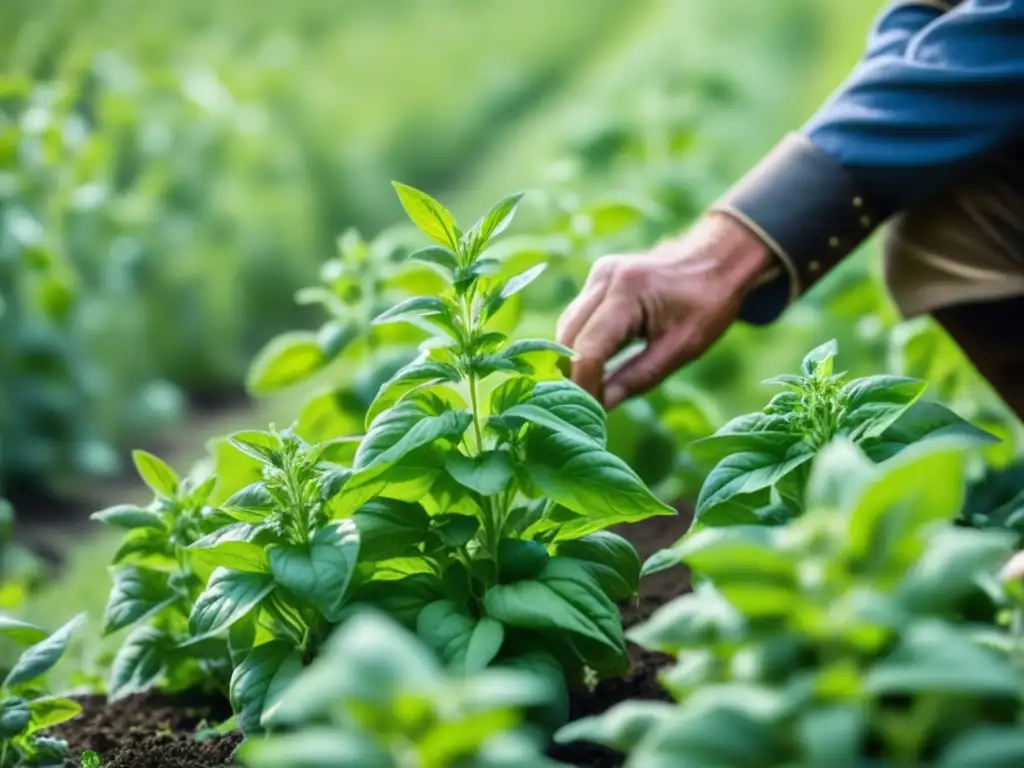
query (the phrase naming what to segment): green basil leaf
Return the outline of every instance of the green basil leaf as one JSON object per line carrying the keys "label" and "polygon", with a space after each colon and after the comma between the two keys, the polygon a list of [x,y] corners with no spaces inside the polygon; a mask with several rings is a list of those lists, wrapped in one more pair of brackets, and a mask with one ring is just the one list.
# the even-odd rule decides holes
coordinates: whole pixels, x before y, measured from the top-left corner
{"label": "green basil leaf", "polygon": [[433,517],[431,521],[433,530],[441,539],[447,547],[464,547],[473,537],[481,526],[478,517],[458,514],[441,514]]}
{"label": "green basil leaf", "polygon": [[345,520],[334,522],[316,532],[310,540],[308,546],[280,546],[272,548],[269,553],[270,569],[276,582],[298,597],[314,605],[330,621],[336,620],[345,602],[347,589],[359,558],[360,542],[355,520]]}
{"label": "green basil leaf", "polygon": [[460,484],[484,496],[493,496],[505,491],[514,474],[512,463],[508,453],[500,450],[484,451],[473,458],[457,452],[449,455],[445,463],[445,470]]}
{"label": "green basil leaf", "polygon": [[189,618],[190,632],[193,642],[213,636],[244,617],[272,591],[275,585],[274,579],[270,574],[236,572],[223,568],[219,568],[213,572],[207,585],[194,604]]}
{"label": "green basil leaf", "polygon": [[552,630],[577,634],[594,641],[620,655],[625,656],[625,645],[619,613],[615,605],[605,594],[594,576],[578,562],[555,557],[550,559],[536,579],[492,587],[484,596],[484,608],[487,615],[508,626],[526,629]]}
{"label": "green basil leaf", "polygon": [[509,344],[501,353],[504,358],[514,359],[537,353],[553,353],[559,356],[574,359],[576,355],[575,351],[565,346],[553,341],[541,339],[519,339]]}
{"label": "green basil leaf", "polygon": [[11,668],[1,687],[9,689],[31,681],[47,673],[62,657],[74,635],[85,623],[86,615],[80,613],[48,637],[27,648],[20,656]]}
{"label": "green basil leaf", "polygon": [[454,217],[442,204],[422,191],[401,183],[393,182],[403,208],[413,223],[425,234],[435,242],[456,252],[459,247],[460,235]]}
{"label": "green basil leaf", "polygon": [[514,217],[515,210],[525,193],[517,193],[504,198],[497,203],[466,233],[462,239],[463,250],[472,258],[479,253],[490,239],[499,235],[507,229]]}
{"label": "green basil leaf", "polygon": [[111,668],[108,695],[111,701],[116,701],[134,693],[144,691],[152,687],[167,672],[163,653],[169,639],[161,631],[147,625],[141,625],[132,631],[118,650]]}
{"label": "green basil leaf", "polygon": [[662,701],[625,701],[600,715],[581,718],[562,727],[555,735],[555,741],[562,744],[585,741],[604,745],[619,752],[628,753],[633,751],[636,746],[642,742],[646,735],[666,722],[675,710],[674,706]]}
{"label": "green basil leaf", "polygon": [[634,547],[622,537],[607,531],[599,531],[579,539],[560,542],[556,545],[555,554],[561,557],[571,558],[580,562],[592,572],[607,595],[615,602],[620,602],[629,598],[636,594],[639,584],[641,565],[639,557]]}
{"label": "green basil leaf", "polygon": [[279,437],[273,433],[254,430],[233,433],[228,439],[228,444],[241,453],[263,464],[281,469],[282,465],[281,442]]}
{"label": "green basil leaf", "polygon": [[173,551],[167,531],[147,527],[145,528],[136,528],[129,531],[112,557],[111,562],[115,565],[130,561],[155,557],[157,561],[163,558],[173,562]]}
{"label": "green basil leaf", "polygon": [[715,507],[740,497],[768,489],[798,467],[810,461],[814,456],[813,450],[802,444],[798,444],[782,456],[774,452],[742,452],[726,457],[709,474],[700,492],[695,511],[695,519],[704,524],[711,524]]}
{"label": "green basil leaf", "polygon": [[812,376],[816,375],[826,377],[832,375],[832,364],[835,357],[838,353],[838,343],[833,339],[818,346],[807,353],[801,364],[801,369],[806,376]]}
{"label": "green basil leaf", "polygon": [[830,766],[830,768],[857,768],[859,764],[857,757],[860,753],[866,724],[863,710],[855,705],[836,705],[816,708],[804,714],[798,721],[797,727],[804,759],[808,765]]}
{"label": "green basil leaf", "polygon": [[422,357],[402,368],[383,384],[367,411],[366,422],[369,426],[386,409],[401,401],[406,394],[422,386],[446,382],[458,382],[462,379],[459,372],[453,365],[424,357]]}
{"label": "green basil leaf", "polygon": [[408,258],[410,261],[422,263],[431,267],[450,280],[453,279],[460,266],[456,254],[448,248],[440,246],[428,246],[411,253]]}
{"label": "green basil leaf", "polygon": [[104,524],[127,529],[146,528],[151,528],[159,530],[166,530],[166,526],[161,516],[152,510],[140,508],[133,505],[124,504],[111,507],[92,514],[89,518]]}
{"label": "green basil leaf", "polygon": [[625,635],[633,642],[647,649],[678,656],[684,649],[700,649],[716,643],[728,643],[738,640],[745,628],[745,620],[741,613],[726,601],[719,591],[702,585],[696,590],[673,600],[657,609],[648,620],[630,628]]}
{"label": "green basil leaf", "polygon": [[270,568],[268,558],[264,547],[253,543],[241,541],[223,541],[215,546],[206,548],[190,548],[190,559],[196,564],[210,571],[218,567],[228,568],[232,570],[250,573],[270,573]]}
{"label": "green basil leaf", "polygon": [[343,731],[334,727],[312,726],[292,734],[276,734],[272,738],[246,741],[239,748],[238,759],[250,768],[333,768],[337,766],[357,766],[361,768],[393,768],[394,762],[392,756],[379,747],[369,735]]}
{"label": "green basil leaf", "polygon": [[179,597],[168,584],[168,574],[131,566],[115,570],[113,576],[114,581],[104,616],[104,635],[108,635],[134,623],[147,619],[174,603]]}
{"label": "green basil leaf", "polygon": [[0,635],[20,644],[30,645],[39,642],[47,637],[47,633],[42,629],[32,624],[8,616],[0,615]]}
{"label": "green basil leaf", "polygon": [[503,382],[495,388],[491,395],[490,410],[491,414],[500,414],[514,406],[526,400],[532,392],[536,384],[531,378],[523,376],[519,376]]}
{"label": "green basil leaf", "polygon": [[[499,295],[502,301],[506,300],[524,289],[539,277],[547,268],[547,263],[540,263],[531,267],[525,271],[507,280],[504,285],[500,290]],[[493,315],[493,311],[488,314]]]}
{"label": "green basil leaf", "polygon": [[167,499],[172,499],[176,496],[180,482],[180,480],[174,470],[162,460],[150,453],[142,450],[135,450],[132,454],[133,461],[140,476],[146,484],[157,496]]}
{"label": "green basil leaf", "polygon": [[503,583],[507,583],[535,578],[542,571],[550,556],[546,548],[538,542],[518,539],[504,538],[499,541],[498,551],[499,571],[499,580]]}
{"label": "green basil leaf", "polygon": [[405,555],[413,548],[424,541],[430,528],[430,518],[421,505],[389,499],[374,499],[356,510],[353,519],[358,530],[360,545],[360,559],[365,560],[384,560]]}
{"label": "green basil leaf", "polygon": [[675,511],[655,498],[629,466],[619,458],[603,450],[590,438],[582,439],[574,433],[557,433],[539,429],[531,432],[526,442],[526,470],[529,477],[549,499],[577,513],[580,518],[562,525],[559,538],[577,538],[618,523],[635,522],[656,515],[673,515]]}
{"label": "green basil leaf", "polygon": [[250,367],[246,380],[246,389],[254,395],[261,396],[294,386],[305,381],[324,367],[330,360],[324,353],[316,333],[305,331],[290,331],[279,335],[266,344],[256,355]]}
{"label": "green basil leaf", "polygon": [[411,322],[418,326],[415,321],[426,318],[442,318],[441,322],[447,327],[452,324],[451,315],[451,308],[448,302],[441,298],[434,296],[416,296],[405,300],[377,316],[373,321],[373,325],[383,325],[393,323]]}
{"label": "green basil leaf", "polygon": [[424,607],[417,620],[417,635],[441,659],[445,666],[466,673],[474,673],[486,667],[499,652],[504,639],[504,628],[500,623],[486,617],[477,622],[466,612],[466,608],[449,600],[440,600]]}
{"label": "green basil leaf", "polygon": [[253,648],[233,673],[229,688],[232,707],[236,715],[239,728],[245,735],[261,731],[263,714],[274,706],[289,685],[302,670],[301,654],[288,643],[275,640]]}
{"label": "green basil leaf", "polygon": [[260,481],[251,484],[239,490],[230,496],[221,506],[226,511],[240,511],[256,513],[256,519],[261,519],[275,507],[275,501],[267,489],[264,482]]}
{"label": "green basil leaf", "polygon": [[844,386],[840,393],[845,403],[846,408],[840,428],[842,434],[848,435],[855,440],[879,436],[903,414],[910,406],[920,398],[927,386],[925,382],[905,377],[879,375],[855,380]]}
{"label": "green basil leaf", "polygon": [[361,470],[351,474],[345,479],[340,491],[328,503],[329,514],[336,519],[348,517],[358,508],[375,497],[382,497],[405,501],[427,502],[426,495],[443,472],[440,452],[431,444],[412,451],[394,464],[384,464]]}
{"label": "green basil leaf", "polygon": [[687,453],[699,464],[708,467],[713,467],[733,454],[748,452],[762,453],[782,457],[796,445],[801,442],[801,436],[796,433],[774,430],[765,430],[756,432],[740,433],[724,433],[720,431],[714,435],[693,441],[686,448]]}
{"label": "green basil leaf", "polygon": [[458,441],[473,419],[468,412],[445,411],[436,416],[428,415],[417,402],[404,402],[381,414],[372,424],[357,453],[354,465],[357,470],[371,469],[396,462],[414,450],[442,438]]}
{"label": "green basil leaf", "polygon": [[81,705],[73,700],[51,696],[46,696],[29,701],[26,706],[30,713],[30,721],[22,733],[26,735],[31,735],[68,721],[78,716],[82,711]]}
{"label": "green basil leaf", "polygon": [[559,432],[570,432],[589,438],[599,447],[603,448],[606,442],[605,413],[601,405],[581,388],[569,381],[548,381],[537,383],[525,400],[500,414],[506,422],[529,422]]}
{"label": "green basil leaf", "polygon": [[420,613],[426,605],[440,599],[444,593],[444,588],[439,578],[435,574],[419,573],[397,580],[385,581],[371,581],[356,588],[352,596],[352,603],[363,603],[374,606],[384,611],[407,627],[414,628]]}
{"label": "green basil leaf", "polygon": [[973,445],[982,445],[998,442],[998,438],[985,431],[974,426],[941,404],[929,401],[919,400],[909,408],[879,437],[865,439],[860,446],[873,461],[879,462],[891,458],[908,446],[927,440],[938,439],[957,439]]}

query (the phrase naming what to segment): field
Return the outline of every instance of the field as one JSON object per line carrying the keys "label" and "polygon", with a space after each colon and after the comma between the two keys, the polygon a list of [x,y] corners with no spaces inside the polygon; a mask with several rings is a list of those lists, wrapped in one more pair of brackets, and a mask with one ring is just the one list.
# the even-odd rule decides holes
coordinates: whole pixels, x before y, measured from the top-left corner
{"label": "field", "polygon": [[609,411],[567,377],[575,353],[554,340],[557,321],[601,255],[639,253],[684,230],[787,130],[796,129],[856,62],[878,3],[564,0],[558,3],[449,0],[129,3],[122,0],[15,0],[0,17],[0,316],[0,768],[77,765],[87,768],[690,768],[999,768],[1024,764],[1024,428],[932,320],[902,321],[883,288],[877,245],[871,241],[769,328],[736,325],[705,355],[647,394]]}

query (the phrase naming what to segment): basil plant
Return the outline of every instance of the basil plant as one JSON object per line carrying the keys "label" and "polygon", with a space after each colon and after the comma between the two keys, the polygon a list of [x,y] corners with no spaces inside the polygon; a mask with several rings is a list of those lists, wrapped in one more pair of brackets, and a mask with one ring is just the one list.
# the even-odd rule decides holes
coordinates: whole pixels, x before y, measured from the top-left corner
{"label": "basil plant", "polygon": [[764,383],[781,389],[761,412],[740,416],[726,423],[714,435],[691,443],[690,452],[696,461],[711,468],[696,504],[696,522],[703,527],[755,522],[777,522],[801,513],[805,506],[803,494],[813,457],[836,437],[854,441],[871,461],[882,461],[923,439],[955,435],[983,445],[997,439],[967,422],[941,404],[921,399],[927,383],[910,377],[878,375],[845,382],[845,373],[833,371],[837,347],[833,340],[814,349],[804,358],[800,374],[778,376]]}
{"label": "basil plant", "polygon": [[0,768],[30,768],[63,766],[68,757],[68,744],[64,741],[43,735],[46,729],[72,719],[82,711],[80,705],[73,700],[47,695],[43,677],[60,660],[77,631],[85,621],[84,614],[74,618],[51,635],[31,624],[0,614],[0,638],[25,647],[0,683]]}
{"label": "basil plant", "polygon": [[413,765],[424,768],[542,768],[558,765],[544,756],[545,737],[524,725],[525,710],[547,704],[559,694],[549,678],[522,670],[491,668],[466,676],[445,672],[433,654],[407,630],[376,612],[353,617],[329,639],[319,657],[274,699],[266,718],[277,732],[273,736],[251,738],[240,748],[238,757],[247,768],[402,768]]}
{"label": "basil plant", "polygon": [[510,221],[520,196],[505,198],[464,234],[446,209],[423,193],[398,184],[399,195],[412,220],[437,243],[409,256],[434,268],[447,284],[444,292],[410,298],[379,315],[376,324],[408,323],[431,332],[418,358],[401,368],[382,387],[368,410],[366,435],[309,444],[293,431],[236,434],[233,446],[262,468],[257,479],[220,504],[220,513],[234,520],[190,545],[214,569],[189,618],[193,642],[227,636],[235,667],[230,690],[241,728],[250,733],[262,727],[269,700],[312,659],[331,628],[360,606],[376,605],[410,628],[449,668],[472,673],[493,663],[527,658],[578,682],[624,671],[628,665],[618,603],[635,595],[640,569],[637,553],[625,539],[604,530],[610,526],[674,512],[651,494],[633,470],[607,450],[603,408],[583,390],[562,378],[557,362],[572,353],[548,339],[509,340],[500,330],[502,309],[542,271],[542,266],[506,278],[502,262],[487,256],[486,246]]}
{"label": "basil plant", "polygon": [[937,439],[913,446],[877,465],[849,439],[828,446],[815,460],[805,492],[806,515],[783,526],[744,525],[700,530],[675,546],[672,554],[702,579],[697,590],[662,607],[648,621],[631,629],[628,637],[645,648],[673,655],[677,662],[662,673],[660,681],[679,703],[627,702],[602,715],[570,724],[558,735],[561,741],[594,740],[628,753],[628,768],[732,766],[787,768],[792,766],[977,768],[1024,764],[1024,732],[1020,728],[1024,690],[1019,638],[992,624],[967,622],[961,611],[983,590],[1004,601],[994,575],[1012,550],[1012,533],[958,528],[951,523],[964,499],[966,458],[963,443]]}
{"label": "basil plant", "polygon": [[125,532],[122,540],[112,559],[111,570],[113,584],[104,615],[104,636],[131,628],[114,657],[108,684],[108,694],[113,701],[157,685],[166,690],[225,689],[231,671],[225,642],[214,639],[199,646],[191,643],[189,616],[212,568],[202,560],[203,552],[191,552],[188,547],[210,530],[216,530],[232,519],[206,505],[216,481],[215,476],[182,478],[165,462],[146,451],[134,451],[134,467],[155,497],[148,506],[121,504],[92,514],[92,519]]}

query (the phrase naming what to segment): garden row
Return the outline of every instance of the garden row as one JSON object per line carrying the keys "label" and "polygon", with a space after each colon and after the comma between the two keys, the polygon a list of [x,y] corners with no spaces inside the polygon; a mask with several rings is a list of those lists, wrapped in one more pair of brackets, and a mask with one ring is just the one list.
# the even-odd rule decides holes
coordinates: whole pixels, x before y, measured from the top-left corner
{"label": "garden row", "polygon": [[[522,269],[491,240],[507,229],[521,196],[506,197],[465,231],[441,204],[411,187],[395,185],[409,217],[433,243],[403,260],[418,286],[433,272],[436,289],[390,305],[350,345],[412,332],[419,351],[356,404],[347,383],[327,390],[338,407],[281,430],[239,432],[214,445],[210,458],[182,477],[151,453],[135,453],[137,471],[155,495],[149,506],[117,505],[93,517],[125,532],[114,559],[104,632],[124,634],[106,683],[108,701],[47,696],[44,679],[83,622],[79,617],[52,635],[10,617],[0,621],[0,635],[30,647],[7,669],[0,706],[0,766],[61,765],[65,749],[86,765],[244,765],[259,768],[326,766],[513,766],[618,764],[591,752],[549,751],[549,740],[599,742],[625,754],[628,766],[1005,766],[1024,761],[1024,676],[1020,666],[1024,597],[1013,555],[1020,542],[1021,502],[964,505],[970,463],[994,438],[923,395],[924,382],[891,374],[851,379],[836,371],[834,341],[808,352],[799,371],[767,382],[779,390],[762,410],[733,419],[687,451],[707,471],[686,536],[643,561],[627,539],[611,531],[674,514],[609,447],[604,409],[560,373],[571,351],[545,339],[511,337],[520,303],[546,272],[541,264]],[[196,734],[112,728],[111,708],[130,695],[138,717],[151,688],[192,697],[190,708],[211,718]],[[571,720],[570,701],[587,710],[587,693],[631,671],[627,639],[646,650],[662,687],[589,718]],[[688,565],[695,589],[652,611],[625,633],[619,607],[635,599],[640,581]],[[256,363],[253,383],[284,383],[316,370],[294,338]],[[226,694],[234,714],[217,718],[217,696]],[[346,433],[361,407],[366,434]]]}
{"label": "garden row", "polygon": [[[447,182],[447,170],[471,163],[504,122],[550,91],[632,12],[613,2],[502,3],[409,2],[387,6],[367,2],[274,4],[179,2],[151,4],[144,11],[129,2],[52,1],[4,4],[0,90],[0,494],[36,490],[73,495],[80,479],[117,473],[125,448],[162,431],[181,416],[186,401],[238,393],[251,354],[282,326],[301,325],[308,316],[292,302],[293,291],[310,280],[344,225],[375,231],[397,217],[393,200],[369,193],[394,174],[433,186]],[[465,63],[483,47],[489,54],[477,68]],[[538,23],[516,24],[524,13]]]}

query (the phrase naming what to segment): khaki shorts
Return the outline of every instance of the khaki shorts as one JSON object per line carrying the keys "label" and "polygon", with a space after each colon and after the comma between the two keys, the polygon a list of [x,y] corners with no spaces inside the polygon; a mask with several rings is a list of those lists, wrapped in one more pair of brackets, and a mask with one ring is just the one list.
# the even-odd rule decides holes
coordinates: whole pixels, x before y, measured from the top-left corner
{"label": "khaki shorts", "polygon": [[1024,153],[1023,149],[996,156],[978,171],[931,201],[899,216],[890,227],[885,246],[885,270],[888,287],[898,307],[908,317],[929,313],[951,305],[991,301],[1024,295]]}

